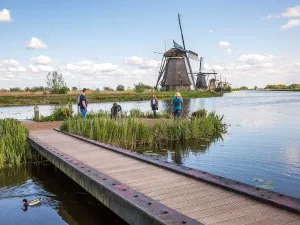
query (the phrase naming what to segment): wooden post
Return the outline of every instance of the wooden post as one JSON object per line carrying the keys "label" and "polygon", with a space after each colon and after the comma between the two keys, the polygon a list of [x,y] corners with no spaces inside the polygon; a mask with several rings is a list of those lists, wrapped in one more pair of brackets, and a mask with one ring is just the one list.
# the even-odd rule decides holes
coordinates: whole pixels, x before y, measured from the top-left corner
{"label": "wooden post", "polygon": [[[77,113],[80,114],[80,106],[77,105]],[[77,103],[81,102],[80,101],[80,93],[78,96]]]}
{"label": "wooden post", "polygon": [[40,107],[36,106],[34,108],[34,121],[39,121],[40,116],[39,113],[39,108]]}

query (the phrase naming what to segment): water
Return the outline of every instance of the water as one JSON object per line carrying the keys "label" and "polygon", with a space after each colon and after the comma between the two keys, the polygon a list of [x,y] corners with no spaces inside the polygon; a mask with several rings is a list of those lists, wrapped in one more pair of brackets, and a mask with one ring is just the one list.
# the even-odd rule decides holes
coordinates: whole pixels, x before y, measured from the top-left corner
{"label": "water", "polygon": [[[30,165],[19,168],[11,168],[0,170],[0,225],[15,225],[19,224],[26,225],[41,225],[39,224],[50,225],[101,225],[111,224],[118,225],[125,225],[126,223],[104,206],[96,199],[89,194],[76,183],[49,163],[45,163],[39,166]],[[25,198],[29,200],[38,198],[42,197],[41,205],[33,207],[28,207],[27,211],[22,210],[23,207],[21,201]]]}
{"label": "water", "polygon": [[[300,92],[276,92],[254,91],[243,91],[227,94],[220,98],[208,98],[184,100],[184,115],[201,108],[205,108],[209,111],[214,111],[218,114],[224,115],[224,122],[229,125],[227,134],[223,135],[223,139],[219,139],[212,143],[203,143],[195,142],[184,145],[178,145],[170,146],[168,149],[157,152],[164,158],[198,169],[243,182],[254,185],[268,185],[264,187],[296,197],[300,198],[300,194],[299,190],[300,184],[300,117],[299,111],[300,105]],[[0,118],[8,117],[12,117],[20,119],[32,118],[33,112],[33,106],[29,107],[18,107],[0,108]],[[134,108],[138,108],[144,111],[150,111],[150,101],[140,101],[138,102],[120,102],[123,110],[128,111]],[[112,103],[98,103],[96,104],[89,104],[89,110],[110,110]],[[41,115],[49,115],[55,106],[40,106]],[[170,110],[170,101],[160,101],[159,110]],[[76,104],[72,107],[76,110]]]}

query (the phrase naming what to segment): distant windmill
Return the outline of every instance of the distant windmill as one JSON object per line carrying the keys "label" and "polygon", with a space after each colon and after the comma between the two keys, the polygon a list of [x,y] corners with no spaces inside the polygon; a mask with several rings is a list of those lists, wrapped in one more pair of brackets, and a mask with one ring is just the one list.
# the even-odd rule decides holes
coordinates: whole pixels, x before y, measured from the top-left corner
{"label": "distant windmill", "polygon": [[183,47],[177,43],[173,40],[174,47],[165,52],[163,56],[155,89],[159,86],[164,90],[190,90],[192,85],[196,87],[195,81],[193,75],[192,69],[190,63],[189,58],[198,60],[198,54],[190,50],[186,50],[185,43],[181,25],[180,16],[178,13],[178,20],[181,33]]}
{"label": "distant windmill", "polygon": [[[196,76],[197,76],[196,87],[196,89],[207,89],[214,90],[216,87],[216,80],[217,82],[216,75],[217,74],[213,69],[213,72],[202,72],[202,68],[203,62],[202,64],[203,58],[204,57],[200,57],[200,60],[199,71]],[[210,75],[214,75],[214,78],[210,79],[209,82],[209,87],[207,84],[207,80],[208,80]]]}
{"label": "distant windmill", "polygon": [[217,86],[216,91],[221,91],[225,88],[231,85],[232,84],[230,84],[226,81],[226,77],[224,82],[223,83],[222,78],[220,73],[220,81],[219,81]]}

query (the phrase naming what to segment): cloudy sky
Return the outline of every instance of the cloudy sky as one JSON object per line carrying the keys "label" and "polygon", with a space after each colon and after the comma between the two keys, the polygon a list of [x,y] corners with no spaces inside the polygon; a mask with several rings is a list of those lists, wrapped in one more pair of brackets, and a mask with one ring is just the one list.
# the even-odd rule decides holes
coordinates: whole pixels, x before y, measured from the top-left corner
{"label": "cloudy sky", "polygon": [[[75,86],[95,88],[101,88],[105,86],[115,87],[119,84],[132,87],[134,83],[142,82],[153,85],[158,75],[161,55],[153,52],[164,52],[165,42],[167,49],[172,47],[172,39],[181,44],[181,38],[177,18],[177,12],[181,15],[186,47],[204,57],[204,69],[210,72],[213,68],[231,83],[234,88],[242,85],[263,87],[267,84],[284,83],[282,84],[300,83],[300,2],[295,0],[227,0],[221,1],[213,0],[209,1],[189,0],[181,1],[171,0],[112,0],[108,1],[92,0],[39,0],[0,0],[0,88],[19,87],[45,85],[45,78],[48,71],[57,70],[62,72],[69,87]],[[198,71],[198,61],[192,61],[193,70]]]}

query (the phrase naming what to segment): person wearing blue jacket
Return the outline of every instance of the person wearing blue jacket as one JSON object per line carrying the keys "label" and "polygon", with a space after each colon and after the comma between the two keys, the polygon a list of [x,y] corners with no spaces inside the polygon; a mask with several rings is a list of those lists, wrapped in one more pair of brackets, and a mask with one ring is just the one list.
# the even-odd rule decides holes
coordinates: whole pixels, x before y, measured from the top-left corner
{"label": "person wearing blue jacket", "polygon": [[174,115],[174,120],[179,120],[181,115],[182,110],[182,106],[183,102],[181,95],[179,92],[176,92],[175,96],[172,100],[173,109]]}

